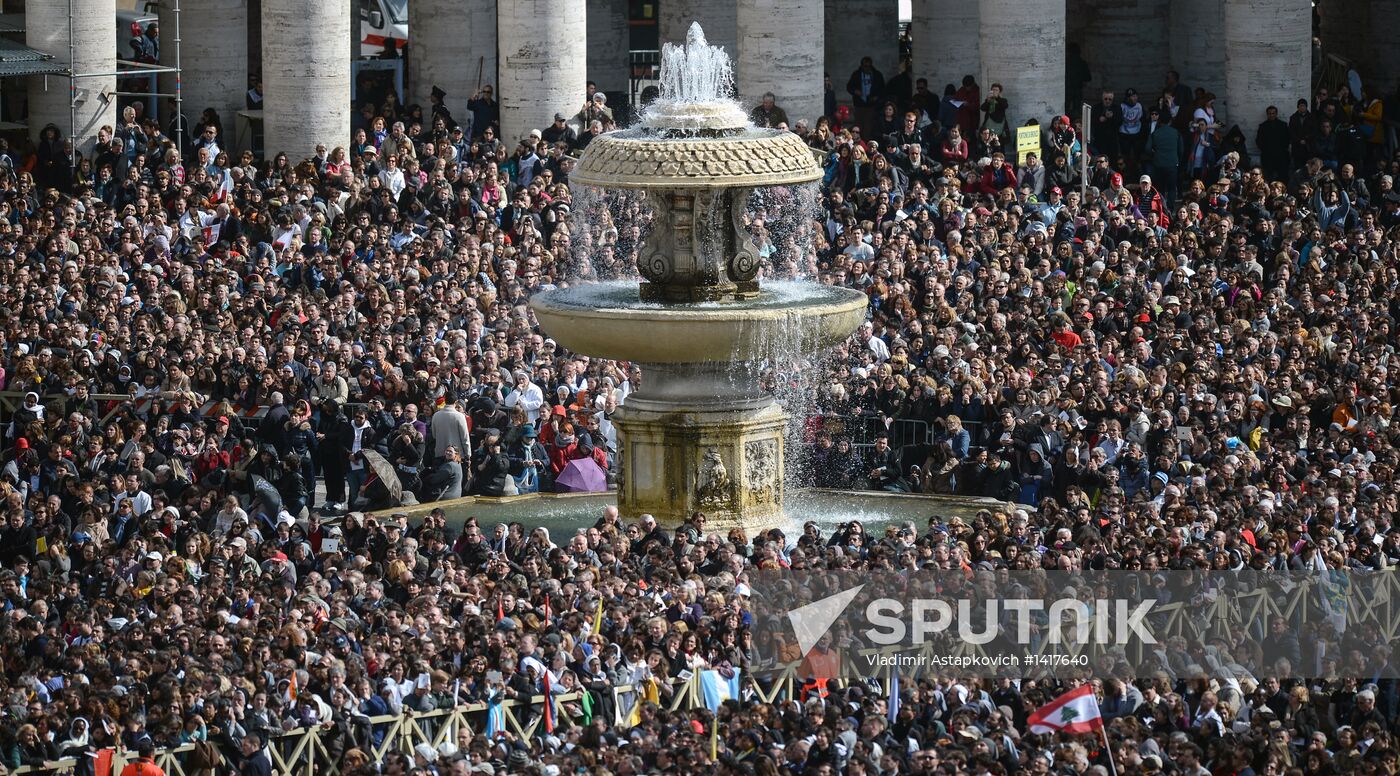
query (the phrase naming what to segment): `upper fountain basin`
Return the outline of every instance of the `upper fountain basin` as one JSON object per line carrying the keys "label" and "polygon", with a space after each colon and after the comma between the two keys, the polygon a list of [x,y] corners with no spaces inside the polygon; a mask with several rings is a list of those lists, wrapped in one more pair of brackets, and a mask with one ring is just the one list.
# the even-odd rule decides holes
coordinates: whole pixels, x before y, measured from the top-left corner
{"label": "upper fountain basin", "polygon": [[635,282],[618,281],[551,290],[534,295],[529,304],[543,330],[560,344],[576,352],[603,358],[660,364],[681,363],[759,361],[779,354],[814,353],[842,342],[864,321],[868,298],[859,291],[807,282],[765,282],[758,297],[749,301],[664,304],[639,302]]}
{"label": "upper fountain basin", "polygon": [[648,189],[679,189],[751,187],[801,184],[819,180],[822,174],[813,152],[796,134],[774,129],[748,129],[716,137],[694,136],[669,137],[644,128],[612,132],[598,136],[588,146],[569,178],[571,183],[610,188]]}

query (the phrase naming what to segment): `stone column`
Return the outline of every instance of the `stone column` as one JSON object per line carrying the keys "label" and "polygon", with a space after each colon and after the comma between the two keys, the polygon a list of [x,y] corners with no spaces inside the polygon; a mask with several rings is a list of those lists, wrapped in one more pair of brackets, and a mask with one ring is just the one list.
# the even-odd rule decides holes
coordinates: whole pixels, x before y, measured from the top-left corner
{"label": "stone column", "polygon": [[1129,86],[1137,90],[1143,103],[1154,104],[1165,79],[1165,72],[1170,66],[1170,40],[1164,32],[1170,27],[1171,0],[1071,0],[1066,11],[1070,27],[1069,40],[1079,43],[1082,53],[1089,65],[1092,79],[1088,87],[1096,93],[1103,89],[1111,89],[1120,100]]}
{"label": "stone column", "polygon": [[[765,92],[773,91],[778,106],[783,108],[792,123],[805,118],[811,126],[824,110],[823,85],[824,30],[823,5],[809,0],[738,0],[738,27],[741,32],[738,62],[739,91],[746,107],[756,106]],[[844,88],[844,80],[832,75],[838,91]]]}
{"label": "stone column", "polygon": [[[980,64],[980,16],[977,4],[959,0],[912,0],[911,38],[913,42],[914,78],[928,78],[930,91],[941,98],[943,86],[949,83],[960,86],[964,75],[979,73]],[[984,90],[990,84],[981,84]]]}
{"label": "stone column", "polygon": [[[1224,28],[1224,0],[1171,0],[1170,41],[1170,54],[1172,66],[1181,75],[1181,83],[1193,90],[1199,87],[1223,99],[1225,88],[1225,52],[1221,32]],[[1306,57],[1306,53],[1299,51],[1299,57]]]}
{"label": "stone column", "polygon": [[[1370,0],[1370,15],[1367,26],[1360,28],[1366,30],[1368,42],[1366,67],[1360,71],[1363,84],[1372,97],[1381,97],[1395,94],[1400,73],[1400,47],[1395,44],[1394,33],[1400,23],[1400,0]],[[1347,55],[1344,47],[1340,55]]]}
{"label": "stone column", "polygon": [[824,0],[825,67],[837,89],[838,100],[844,102],[850,100],[844,89],[846,81],[858,67],[864,55],[872,57],[875,68],[883,74],[887,81],[899,74],[899,30],[898,3],[894,0]]}
{"label": "stone column", "polygon": [[313,156],[317,143],[324,143],[330,149],[350,142],[351,100],[350,1],[343,0],[262,0],[265,155],[270,158],[283,151],[294,164]]}
{"label": "stone column", "polygon": [[[225,136],[220,139],[221,148],[232,149],[236,144],[237,111],[246,108],[248,61],[247,36],[244,31],[248,23],[248,0],[179,0],[180,64],[182,71],[180,78],[184,113],[192,128],[205,108],[213,108],[219,113]],[[161,65],[175,67],[176,61],[174,0],[162,0],[158,10],[161,35]],[[175,91],[175,74],[161,74],[160,92],[171,94]],[[162,116],[168,121],[170,111],[164,105],[166,98],[162,98]]]}
{"label": "stone column", "polygon": [[[1325,54],[1334,54],[1367,65],[1371,59],[1368,45],[1357,46],[1357,37],[1368,32],[1371,13],[1372,0],[1321,0],[1317,5],[1319,35]],[[1400,3],[1392,0],[1387,4],[1396,5]]]}
{"label": "stone column", "polygon": [[[57,0],[26,3],[26,42],[29,47],[50,54],[59,62],[70,62],[74,73],[114,73],[116,68],[115,0],[72,0],[71,32],[73,45],[70,52],[70,3]],[[29,129],[31,137],[37,140],[43,128],[50,123],[56,125],[63,136],[73,136],[79,151],[88,152],[100,126],[116,124],[116,78],[112,76],[76,79],[71,84],[76,91],[76,109],[70,109],[70,80],[62,76],[32,76],[28,82]]]}
{"label": "stone column", "polygon": [[985,91],[995,82],[1002,83],[1009,106],[1008,120],[1014,129],[1033,117],[1047,127],[1052,116],[1062,114],[1065,102],[1065,0],[982,0],[980,7],[980,48],[982,64],[979,84]]}
{"label": "stone column", "polygon": [[468,117],[467,102],[480,85],[495,84],[497,76],[496,3],[492,0],[410,0],[409,5],[409,100],[421,104],[427,117],[430,113],[432,87],[437,86],[446,92],[445,105],[459,122]]}
{"label": "stone column", "polygon": [[1225,0],[1226,99],[1223,110],[1217,103],[1217,115],[1225,128],[1238,123],[1252,148],[1256,128],[1264,119],[1266,106],[1277,105],[1281,116],[1289,115],[1298,98],[1309,96],[1311,89],[1311,3],[1307,0]]}
{"label": "stone column", "polygon": [[587,28],[585,0],[500,0],[497,12],[500,59],[498,92],[501,118],[501,139],[511,147],[533,129],[543,130],[550,125],[555,111],[572,117],[581,107],[585,96],[587,57]]}
{"label": "stone column", "polygon": [[1394,44],[1394,31],[1400,23],[1400,0],[1331,0],[1319,7],[1324,54],[1335,54],[1356,65],[1364,86],[1370,96],[1377,97],[1394,94],[1400,77],[1400,47]]}
{"label": "stone column", "polygon": [[664,0],[660,5],[659,29],[660,41],[682,44],[686,41],[688,30],[692,22],[699,22],[703,28],[707,42],[711,45],[720,46],[730,55],[737,79],[739,71],[739,40],[735,0]]}
{"label": "stone column", "polygon": [[598,90],[607,94],[607,103],[619,120],[623,118],[617,114],[627,102],[630,79],[630,31],[627,0],[588,0],[587,17],[587,35],[589,42],[587,60],[587,79],[596,82]]}

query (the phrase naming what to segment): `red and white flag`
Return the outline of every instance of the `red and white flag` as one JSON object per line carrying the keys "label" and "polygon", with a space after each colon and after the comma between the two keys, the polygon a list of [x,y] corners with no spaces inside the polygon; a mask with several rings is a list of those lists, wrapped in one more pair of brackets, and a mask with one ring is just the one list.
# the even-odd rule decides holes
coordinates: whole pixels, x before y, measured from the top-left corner
{"label": "red and white flag", "polygon": [[1076,734],[1098,731],[1105,726],[1092,686],[1086,684],[1059,697],[1050,703],[1034,712],[1029,718],[1029,731],[1033,734],[1049,734],[1057,732]]}

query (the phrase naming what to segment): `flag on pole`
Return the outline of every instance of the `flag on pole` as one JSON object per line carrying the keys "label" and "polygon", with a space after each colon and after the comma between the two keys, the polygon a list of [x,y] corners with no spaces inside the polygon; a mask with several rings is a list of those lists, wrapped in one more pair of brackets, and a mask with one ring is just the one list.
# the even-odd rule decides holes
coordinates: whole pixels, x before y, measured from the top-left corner
{"label": "flag on pole", "polygon": [[296,671],[293,671],[289,679],[285,695],[286,702],[290,704],[296,704],[298,696],[297,679]]}
{"label": "flag on pole", "polygon": [[603,601],[603,597],[600,593],[591,633],[596,634],[600,633],[602,625],[604,603]]}
{"label": "flag on pole", "polygon": [[705,670],[700,673],[700,683],[705,705],[711,712],[716,712],[725,700],[737,700],[740,696],[740,670],[736,668],[727,672],[718,670]]}
{"label": "flag on pole", "polygon": [[543,615],[543,622],[547,625],[551,622],[550,603],[550,596],[546,593],[544,597]]}
{"label": "flag on pole", "polygon": [[591,724],[593,718],[594,708],[594,697],[592,691],[586,690],[581,690],[580,697],[580,708],[582,712],[582,725],[586,727]]}
{"label": "flag on pole", "polygon": [[543,677],[544,708],[543,711],[542,724],[546,734],[553,734],[555,725],[552,690],[549,671],[545,671]]}
{"label": "flag on pole", "polygon": [[889,686],[889,696],[887,704],[887,715],[888,721],[892,726],[895,722],[900,708],[900,678],[897,668],[891,670]]}
{"label": "flag on pole", "polygon": [[112,763],[115,751],[113,748],[104,748],[92,755],[95,761],[93,768],[94,776],[110,776],[112,771]]}
{"label": "flag on pole", "polygon": [[488,740],[494,740],[498,734],[505,731],[505,718],[501,692],[494,688],[490,692],[488,698],[487,734]]}
{"label": "flag on pole", "polygon": [[1092,686],[1086,684],[1061,696],[1033,713],[1028,720],[1030,732],[1034,734],[1048,734],[1058,732],[1077,734],[1096,731],[1104,728],[1104,722]]}
{"label": "flag on pole", "polygon": [[496,622],[498,623],[504,618],[503,603],[503,598],[498,595],[497,602]]}
{"label": "flag on pole", "polygon": [[718,733],[719,725],[717,716],[710,720],[711,729],[710,752],[711,761],[718,762]]}

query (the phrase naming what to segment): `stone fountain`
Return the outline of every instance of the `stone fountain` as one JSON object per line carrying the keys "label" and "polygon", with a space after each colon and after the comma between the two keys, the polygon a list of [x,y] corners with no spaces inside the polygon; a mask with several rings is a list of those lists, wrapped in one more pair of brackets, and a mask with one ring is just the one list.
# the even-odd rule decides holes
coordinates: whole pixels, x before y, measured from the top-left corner
{"label": "stone fountain", "polygon": [[661,66],[661,95],[636,128],[601,135],[589,144],[570,177],[571,183],[645,193],[655,223],[637,261],[642,281],[586,284],[539,293],[529,304],[542,329],[572,351],[641,365],[645,379],[615,415],[622,463],[617,505],[625,519],[648,513],[673,526],[697,510],[705,513],[711,527],[741,526],[751,531],[783,523],[785,411],[759,388],[758,372],[772,360],[825,350],[847,338],[863,321],[868,298],[858,291],[806,282],[764,283],[759,248],[750,240],[742,218],[750,196],[761,187],[809,185],[822,176],[813,154],[796,135],[778,130],[753,128],[739,105],[731,99],[732,71],[724,50],[707,44],[698,23],[691,26],[685,46],[664,45]]}

